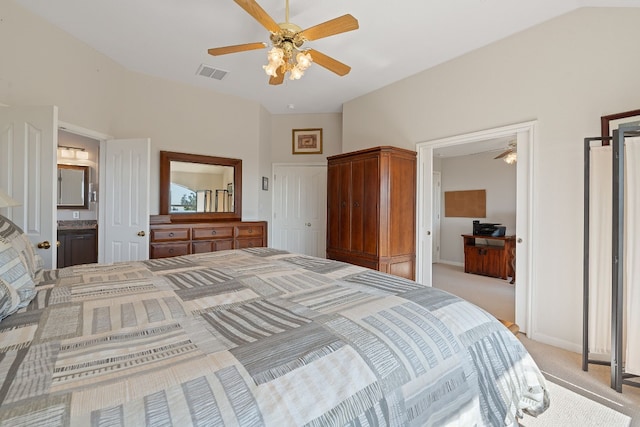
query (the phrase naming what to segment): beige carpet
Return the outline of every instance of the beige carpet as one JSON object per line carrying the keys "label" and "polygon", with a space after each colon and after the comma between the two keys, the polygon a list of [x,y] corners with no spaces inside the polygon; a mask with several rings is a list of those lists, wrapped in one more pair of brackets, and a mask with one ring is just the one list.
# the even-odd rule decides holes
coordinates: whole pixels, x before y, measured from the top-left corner
{"label": "beige carpet", "polygon": [[[631,427],[640,427],[640,388],[624,385],[622,394],[610,388],[610,367],[603,365],[590,365],[588,373],[581,370],[581,354],[576,353],[530,340],[523,334],[517,335],[536,362],[547,379],[557,385],[586,399],[586,407],[598,408],[602,406],[629,417]],[[515,288],[508,281],[464,273],[462,267],[440,264],[433,264],[433,286],[444,290],[466,299],[483,308],[498,318],[513,321],[515,314]],[[564,412],[563,404],[558,404],[552,396],[553,414],[557,410]],[[558,423],[546,425],[575,425]],[[589,423],[584,426],[598,425]],[[572,407],[565,410],[570,411]]]}
{"label": "beige carpet", "polygon": [[524,427],[556,427],[560,426],[567,427],[582,427],[586,426],[597,427],[626,427],[630,426],[631,418],[604,405],[597,403],[552,382],[548,382],[549,391],[551,398],[551,404],[549,408],[537,418],[526,415],[520,422],[520,425]]}
{"label": "beige carpet", "polygon": [[484,309],[498,318],[503,320],[515,322],[515,285],[510,284],[508,280],[500,279],[465,273],[463,267],[444,264],[433,264],[433,286],[451,293],[460,296]]}

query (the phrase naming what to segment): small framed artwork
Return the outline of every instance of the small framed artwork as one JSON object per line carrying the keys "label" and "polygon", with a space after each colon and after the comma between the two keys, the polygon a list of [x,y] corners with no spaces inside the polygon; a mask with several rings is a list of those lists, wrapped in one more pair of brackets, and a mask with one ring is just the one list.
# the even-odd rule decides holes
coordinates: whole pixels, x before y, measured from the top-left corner
{"label": "small framed artwork", "polygon": [[292,154],[322,154],[322,128],[318,129],[293,129],[292,134],[293,138],[292,145]]}
{"label": "small framed artwork", "polygon": [[262,177],[262,190],[267,191],[268,191],[268,184],[269,180],[268,177]]}

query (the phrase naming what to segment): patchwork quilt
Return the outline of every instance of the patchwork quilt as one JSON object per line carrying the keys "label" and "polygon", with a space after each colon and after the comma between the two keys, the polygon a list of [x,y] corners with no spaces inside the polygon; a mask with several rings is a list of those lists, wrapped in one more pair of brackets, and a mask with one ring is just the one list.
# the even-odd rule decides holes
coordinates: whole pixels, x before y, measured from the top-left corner
{"label": "patchwork quilt", "polygon": [[43,272],[31,304],[0,321],[0,424],[13,426],[100,425],[163,426],[371,426],[516,425],[523,411],[537,416],[550,404],[543,376],[521,343],[500,322],[481,309],[453,295],[408,280],[348,264],[266,248],[253,248],[109,265],[84,265]]}

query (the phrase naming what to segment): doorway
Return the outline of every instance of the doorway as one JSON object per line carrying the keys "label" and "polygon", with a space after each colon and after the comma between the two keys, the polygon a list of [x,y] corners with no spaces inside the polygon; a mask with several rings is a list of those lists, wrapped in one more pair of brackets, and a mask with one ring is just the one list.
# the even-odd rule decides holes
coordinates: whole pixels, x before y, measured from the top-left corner
{"label": "doorway", "polygon": [[530,236],[534,235],[531,219],[533,170],[532,166],[534,142],[536,135],[537,121],[532,121],[491,129],[415,144],[418,154],[418,195],[417,212],[418,218],[417,255],[418,259],[416,277],[419,282],[430,286],[432,278],[433,238],[433,205],[434,201],[433,188],[433,177],[434,149],[449,147],[453,148],[476,145],[488,140],[509,137],[515,139],[518,147],[518,159],[516,167],[517,184],[516,207],[516,244],[517,248],[516,267],[517,272],[515,317],[521,331],[527,332],[527,325],[531,324],[530,314],[532,310],[531,287],[530,287],[533,263]]}

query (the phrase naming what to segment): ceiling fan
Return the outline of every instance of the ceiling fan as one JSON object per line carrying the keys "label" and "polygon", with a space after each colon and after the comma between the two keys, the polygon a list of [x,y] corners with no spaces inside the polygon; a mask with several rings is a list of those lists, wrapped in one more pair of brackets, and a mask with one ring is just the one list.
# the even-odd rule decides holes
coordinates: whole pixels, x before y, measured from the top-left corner
{"label": "ceiling fan", "polygon": [[515,141],[511,141],[507,146],[507,150],[503,152],[494,158],[495,159],[502,159],[506,162],[510,164],[514,163],[516,161],[517,157],[517,145]]}
{"label": "ceiling fan", "polygon": [[[260,6],[255,0],[233,0],[271,33],[270,38],[273,47],[269,52],[268,56],[269,64],[264,66],[265,72],[270,76],[269,83],[273,85],[282,84],[286,73],[289,72],[291,79],[299,79],[310,65],[312,61],[329,70],[341,76],[348,74],[352,68],[314,49],[301,49],[305,42],[314,40],[358,29],[358,21],[352,15],[347,14],[303,30],[298,26],[289,22],[289,0],[286,0],[286,14],[284,23],[276,23]],[[208,49],[208,53],[214,56],[266,48],[266,43],[256,42]]]}

